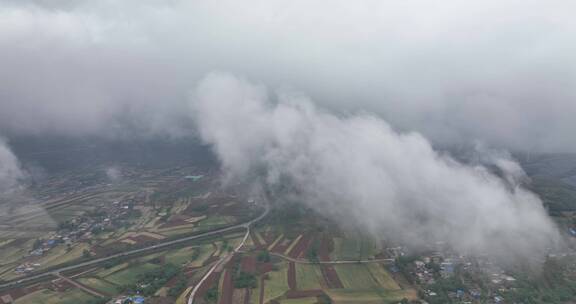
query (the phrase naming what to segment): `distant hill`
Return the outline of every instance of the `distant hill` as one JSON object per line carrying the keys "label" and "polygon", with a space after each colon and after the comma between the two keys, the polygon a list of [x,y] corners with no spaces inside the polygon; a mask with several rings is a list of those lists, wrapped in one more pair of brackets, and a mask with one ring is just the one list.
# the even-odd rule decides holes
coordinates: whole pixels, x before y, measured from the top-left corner
{"label": "distant hill", "polygon": [[522,165],[532,180],[530,187],[533,191],[539,195],[547,206],[551,214],[561,211],[576,211],[576,154],[546,154],[542,155],[532,156],[529,158],[523,158]]}
{"label": "distant hill", "polygon": [[49,172],[115,163],[125,163],[133,165],[156,166],[167,166],[189,161],[197,165],[212,166],[216,164],[216,159],[208,147],[200,144],[192,139],[182,139],[178,140],[164,139],[145,140],[141,139],[127,140],[106,140],[95,138],[38,137],[10,138],[10,145],[14,152],[25,167],[38,167]]}

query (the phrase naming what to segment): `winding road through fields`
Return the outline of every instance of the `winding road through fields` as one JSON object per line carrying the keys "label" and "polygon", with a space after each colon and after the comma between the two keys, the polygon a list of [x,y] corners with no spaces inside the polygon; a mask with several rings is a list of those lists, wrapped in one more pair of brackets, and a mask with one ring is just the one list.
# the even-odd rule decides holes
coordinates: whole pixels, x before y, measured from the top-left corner
{"label": "winding road through fields", "polygon": [[247,230],[245,235],[242,241],[233,251],[216,262],[202,278],[194,287],[189,296],[187,303],[192,304],[195,296],[197,292],[202,285],[215,270],[221,265],[225,264],[235,253],[239,251],[239,250],[245,243],[250,234],[250,226],[246,226]]}

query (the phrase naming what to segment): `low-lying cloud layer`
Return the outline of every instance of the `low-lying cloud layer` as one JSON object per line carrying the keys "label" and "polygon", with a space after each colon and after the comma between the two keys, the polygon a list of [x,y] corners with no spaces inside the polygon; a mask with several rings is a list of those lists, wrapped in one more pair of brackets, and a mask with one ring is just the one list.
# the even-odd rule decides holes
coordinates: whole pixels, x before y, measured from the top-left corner
{"label": "low-lying cloud layer", "polygon": [[435,241],[445,241],[458,251],[476,254],[486,253],[509,258],[543,253],[558,238],[556,231],[537,197],[514,182],[522,172],[512,161],[494,156],[491,160],[509,177],[507,183],[481,166],[466,166],[445,155],[435,152],[428,141],[418,133],[398,133],[378,117],[364,114],[340,117],[317,108],[305,97],[293,94],[269,95],[263,86],[253,84],[226,74],[212,74],[200,83],[192,98],[191,107],[203,140],[211,144],[232,179],[244,180],[263,171],[268,185],[293,184],[301,199],[311,207],[344,223],[355,223],[378,235],[403,241],[420,248]]}
{"label": "low-lying cloud layer", "polygon": [[319,104],[336,112],[365,110],[383,117],[396,129],[420,132],[435,143],[452,144],[480,140],[494,146],[516,150],[576,152],[576,142],[569,140],[576,125],[573,117],[576,112],[576,20],[573,16],[576,2],[563,0],[487,0],[483,1],[421,0],[389,1],[274,0],[120,1],[19,0],[1,2],[0,10],[0,129],[5,136],[31,133],[44,134],[150,135],[165,134],[180,136],[188,135],[185,98],[192,84],[211,70],[224,70],[262,81],[269,85],[294,87],[307,93]]}

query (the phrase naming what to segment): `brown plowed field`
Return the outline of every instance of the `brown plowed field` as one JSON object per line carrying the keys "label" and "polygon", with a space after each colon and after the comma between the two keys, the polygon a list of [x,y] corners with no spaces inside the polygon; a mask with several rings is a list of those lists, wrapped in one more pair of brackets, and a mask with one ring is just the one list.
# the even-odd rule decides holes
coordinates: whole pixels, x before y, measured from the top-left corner
{"label": "brown plowed field", "polygon": [[261,278],[260,283],[260,293],[259,304],[264,304],[264,295],[265,285],[264,287],[265,282],[264,278]]}
{"label": "brown plowed field", "polygon": [[230,271],[226,270],[224,273],[222,288],[222,289],[220,297],[219,304],[232,304],[232,301],[234,289],[233,285],[232,278]]}
{"label": "brown plowed field", "polygon": [[323,295],[325,293],[321,290],[306,290],[302,291],[294,290],[290,290],[285,293],[286,297],[290,299],[299,298],[314,297]]}
{"label": "brown plowed field", "polygon": [[297,288],[296,275],[296,271],[294,262],[290,262],[287,274],[288,278],[287,276],[288,283],[290,290],[296,290]]}
{"label": "brown plowed field", "polygon": [[243,256],[241,262],[241,271],[251,273],[255,273],[256,271],[256,257],[252,256]]}
{"label": "brown plowed field", "polygon": [[322,265],[321,268],[322,273],[327,285],[329,289],[343,288],[343,286],[335,269],[332,265]]}
{"label": "brown plowed field", "polygon": [[273,270],[273,264],[271,263],[258,263],[257,265],[257,269],[259,274],[263,274],[269,272]]}
{"label": "brown plowed field", "polygon": [[288,254],[289,257],[294,258],[299,258],[304,256],[312,240],[312,238],[308,235],[306,235],[301,238],[300,239],[296,245],[292,248]]}
{"label": "brown plowed field", "polygon": [[329,255],[333,250],[334,246],[332,238],[324,235],[321,240],[320,245],[320,247],[318,253],[319,256],[321,261],[329,261],[330,259]]}

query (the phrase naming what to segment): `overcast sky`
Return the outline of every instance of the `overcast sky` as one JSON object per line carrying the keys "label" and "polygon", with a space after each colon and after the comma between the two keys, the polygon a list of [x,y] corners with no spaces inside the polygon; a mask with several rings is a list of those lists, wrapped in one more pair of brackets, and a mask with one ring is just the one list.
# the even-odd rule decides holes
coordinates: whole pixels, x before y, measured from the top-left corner
{"label": "overcast sky", "polygon": [[497,148],[575,153],[576,107],[576,2],[568,0],[537,0],[436,1],[432,0],[374,1],[278,1],[202,1],[43,1],[32,1],[3,1],[0,7],[0,133],[7,137],[23,134],[119,135],[131,133],[145,136],[151,134],[187,135],[190,131],[187,97],[200,78],[214,70],[227,71],[272,87],[299,91],[311,97],[317,105],[340,114],[371,113],[383,118],[396,130],[420,132],[435,144],[481,142]]}

